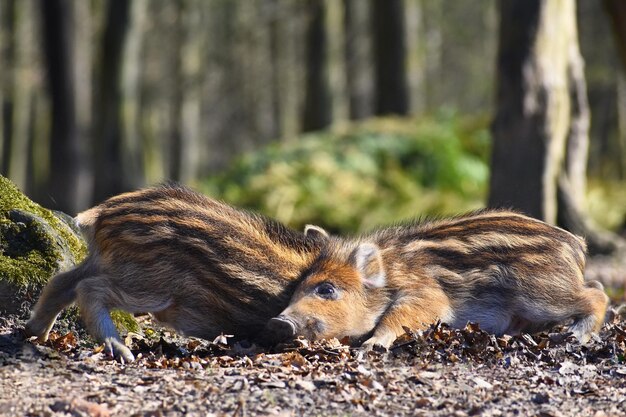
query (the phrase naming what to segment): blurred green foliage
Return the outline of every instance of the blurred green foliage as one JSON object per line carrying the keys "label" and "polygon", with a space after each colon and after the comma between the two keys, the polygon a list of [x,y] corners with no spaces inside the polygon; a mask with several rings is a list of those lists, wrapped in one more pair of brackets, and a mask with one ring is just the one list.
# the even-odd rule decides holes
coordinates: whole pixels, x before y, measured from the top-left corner
{"label": "blurred green foliage", "polygon": [[264,213],[299,229],[308,223],[320,225],[333,232],[358,232],[405,219],[428,215],[456,214],[483,206],[488,182],[489,137],[486,118],[463,119],[452,114],[442,114],[437,117],[415,119],[385,118],[375,119],[331,131],[309,134],[289,143],[276,143],[260,151],[244,156],[223,174],[203,180],[198,186],[204,192],[233,204]]}
{"label": "blurred green foliage", "polygon": [[608,230],[615,230],[626,229],[626,182],[617,180],[610,180],[597,178],[593,178],[588,181],[586,202],[588,211],[592,219],[601,227]]}

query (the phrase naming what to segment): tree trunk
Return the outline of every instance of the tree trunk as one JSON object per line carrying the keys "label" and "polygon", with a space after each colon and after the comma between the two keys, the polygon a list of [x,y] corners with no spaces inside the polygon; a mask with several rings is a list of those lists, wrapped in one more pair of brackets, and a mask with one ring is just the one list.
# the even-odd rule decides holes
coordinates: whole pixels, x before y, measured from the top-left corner
{"label": "tree trunk", "polygon": [[422,39],[424,32],[423,26],[424,14],[421,0],[405,0],[405,14],[407,53],[407,74],[409,95],[410,113],[415,114],[423,114],[426,108],[426,101],[425,80],[426,76],[425,41]]}
{"label": "tree trunk", "polygon": [[500,5],[500,33],[497,65],[498,69],[496,114],[492,127],[494,141],[492,154],[489,205],[498,207],[507,206],[516,208],[532,216],[555,224],[557,213],[557,179],[564,156],[567,133],[569,128],[570,104],[567,75],[569,43],[575,41],[572,34],[575,27],[574,3],[570,1],[526,0],[501,0]]}
{"label": "tree trunk", "polygon": [[590,113],[584,69],[584,61],[579,48],[577,29],[574,25],[575,41],[570,43],[568,58],[568,75],[570,106],[570,123],[567,139],[565,161],[565,172],[572,187],[572,199],[580,210],[584,211],[586,188],[586,170],[588,157],[589,141]]}
{"label": "tree trunk", "polygon": [[95,201],[101,201],[126,189],[122,154],[123,148],[123,142],[121,88],[122,58],[129,25],[130,5],[130,0],[109,0],[106,21],[102,41],[102,47],[99,65],[98,104],[95,109],[96,126],[94,196]]}
{"label": "tree trunk", "polygon": [[143,141],[141,134],[141,125],[142,121],[141,112],[141,77],[143,69],[142,52],[144,40],[148,0],[133,0],[130,9],[130,22],[122,58],[121,81],[121,102],[124,103],[121,113],[122,133],[123,140],[122,165],[124,169],[124,182],[127,188],[133,189],[143,186],[145,182],[144,150],[142,149]]}
{"label": "tree trunk", "polygon": [[0,174],[7,176],[10,160],[12,131],[13,105],[10,94],[12,84],[13,70],[12,65],[15,53],[14,42],[15,20],[14,16],[15,12],[15,0],[8,0],[0,2],[0,94],[3,94],[0,98],[0,110],[1,114],[0,129],[1,140],[0,145]]}
{"label": "tree trunk", "polygon": [[348,120],[349,107],[347,98],[347,94],[344,45],[345,47],[344,11],[343,4],[336,0],[325,0],[325,7],[326,11],[325,26],[327,35],[328,49],[328,64],[329,86],[332,112],[331,117],[331,123],[336,124]]}
{"label": "tree trunk", "polygon": [[269,0],[269,5],[275,12],[269,26],[270,38],[270,48],[272,60],[272,69],[273,106],[279,136],[284,140],[294,139],[300,131],[301,121],[301,104],[303,100],[302,85],[304,84],[302,55],[301,47],[304,41],[304,32],[302,28],[306,19],[301,0]]}
{"label": "tree trunk", "polygon": [[618,124],[618,142],[620,150],[620,174],[622,179],[626,178],[626,82],[626,3],[622,0],[604,0],[604,5],[612,24],[614,36],[622,65],[622,70],[617,82],[617,102]]}
{"label": "tree trunk", "polygon": [[34,42],[33,33],[34,22],[32,21],[33,13],[33,2],[27,1],[16,2],[14,13],[15,22],[14,35],[14,44],[15,52],[13,64],[14,68],[11,89],[13,111],[12,116],[11,148],[9,157],[8,176],[20,189],[27,190],[27,172],[28,144],[29,138],[28,133],[30,97],[33,88],[30,73],[30,66],[34,52],[32,47]]}
{"label": "tree trunk", "polygon": [[445,11],[444,11],[446,4],[442,1],[421,1],[420,4],[422,8],[424,15],[429,17],[423,20],[423,35],[425,61],[424,66],[424,108],[427,113],[436,113],[446,101],[442,80],[446,71],[443,62],[444,41]]}
{"label": "tree trunk", "polygon": [[626,3],[622,0],[604,0],[605,8],[610,18],[617,45],[618,52],[624,68],[626,68]]}
{"label": "tree trunk", "polygon": [[376,101],[375,106],[376,114],[382,115],[387,114],[395,114],[404,115],[408,114],[409,108],[408,83],[406,69],[406,47],[404,5],[403,0],[374,0],[372,9],[373,17],[375,78]]}
{"label": "tree trunk", "polygon": [[182,87],[185,83],[183,71],[183,58],[181,50],[185,41],[185,29],[182,19],[184,14],[185,2],[178,1],[176,5],[176,20],[177,24],[173,32],[174,42],[174,48],[176,52],[172,56],[173,60],[172,65],[173,90],[170,106],[170,131],[168,148],[169,166],[168,178],[177,181],[181,181],[182,175],[182,168],[185,164],[184,155],[186,148],[186,137],[183,136],[182,127],[182,106],[184,93]]}
{"label": "tree trunk", "polygon": [[575,27],[575,42],[571,42],[569,50],[568,72],[569,94],[571,100],[570,125],[567,140],[564,170],[559,174],[557,200],[558,210],[557,221],[559,225],[576,234],[586,236],[589,252],[595,254],[610,254],[619,249],[623,244],[615,235],[601,230],[595,226],[589,217],[585,215],[586,183],[586,170],[588,157],[589,139],[590,113],[584,69],[584,61],[580,52],[578,41],[578,35]]}
{"label": "tree trunk", "polygon": [[349,117],[353,120],[365,119],[373,114],[373,75],[371,67],[372,53],[371,22],[370,3],[362,0],[344,0],[344,16],[345,38],[344,54],[345,64],[345,75],[349,106]]}
{"label": "tree trunk", "polygon": [[618,131],[618,141],[620,153],[620,162],[619,166],[620,170],[620,179],[626,180],[626,73],[618,74],[617,87],[617,103]]}
{"label": "tree trunk", "polygon": [[249,60],[246,68],[245,77],[249,80],[250,96],[250,112],[252,123],[250,132],[260,146],[276,138],[279,134],[277,115],[273,110],[273,85],[275,81],[273,77],[271,37],[271,11],[266,2],[243,2],[240,6],[241,19],[245,22],[244,26],[249,28],[250,36],[246,40],[249,50]]}
{"label": "tree trunk", "polygon": [[189,1],[179,3],[177,9],[178,26],[177,31],[177,53],[174,58],[174,76],[176,80],[174,84],[174,99],[172,105],[172,130],[170,148],[170,178],[182,182],[188,182],[194,179],[197,174],[199,145],[198,140],[198,127],[200,123],[200,92],[201,76],[200,67],[201,45],[200,40],[194,35],[198,32],[200,21],[196,3]]}
{"label": "tree trunk", "polygon": [[325,20],[326,13],[324,0],[309,0],[309,20],[306,37],[306,77],[304,114],[302,126],[303,131],[310,131],[323,129],[331,125],[333,112],[332,105],[332,100],[329,88],[328,59],[328,47]]}
{"label": "tree trunk", "polygon": [[500,5],[500,41],[498,53],[498,80],[496,116],[492,126],[494,140],[489,205],[493,207],[512,207],[552,224],[559,224],[573,232],[586,236],[591,253],[610,253],[622,245],[612,235],[597,231],[585,214],[585,184],[588,143],[589,115],[583,63],[579,49],[574,2],[550,0],[501,0]]}
{"label": "tree trunk", "polygon": [[76,24],[74,4],[68,0],[40,0],[43,22],[43,42],[46,61],[48,85],[50,93],[52,114],[50,148],[50,179],[48,190],[53,200],[47,204],[57,209],[73,214],[86,207],[89,197],[89,186],[85,180],[85,156],[77,121],[77,92],[78,86],[76,72],[76,55],[75,46],[73,42]]}
{"label": "tree trunk", "polygon": [[[29,148],[28,152],[29,160],[29,183],[27,188],[37,201],[45,202],[50,194],[47,188],[50,174],[49,171],[49,119],[51,112],[51,104],[45,95],[38,93],[31,94],[31,103],[29,129]],[[90,202],[88,196],[91,191],[89,181],[83,181],[86,183],[85,202],[81,197],[81,202],[87,204]],[[78,207],[79,210],[85,207]]]}

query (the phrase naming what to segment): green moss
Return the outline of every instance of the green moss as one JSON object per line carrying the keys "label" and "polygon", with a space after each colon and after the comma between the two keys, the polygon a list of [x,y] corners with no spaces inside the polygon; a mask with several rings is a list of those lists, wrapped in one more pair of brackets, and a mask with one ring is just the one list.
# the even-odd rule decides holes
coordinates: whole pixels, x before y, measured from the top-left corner
{"label": "green moss", "polygon": [[55,273],[62,269],[68,268],[84,259],[87,253],[86,245],[82,238],[73,231],[69,224],[63,220],[53,212],[40,206],[29,199],[22,193],[6,178],[0,175],[0,281],[8,282],[20,288],[41,287]]}
{"label": "green moss", "polygon": [[[43,208],[29,199],[22,193],[7,178],[0,176],[0,291],[0,311],[13,312],[20,312],[25,304],[32,304],[37,293],[53,275],[60,271],[65,270],[82,261],[87,256],[87,247],[71,217],[63,213],[59,213]],[[111,316],[117,326],[128,331],[139,332],[139,326],[131,314],[115,310]],[[76,323],[78,318],[76,309],[70,309],[62,316],[67,322]]]}
{"label": "green moss", "polygon": [[132,314],[123,311],[117,310],[112,310],[111,313],[111,317],[118,329],[124,330],[128,332],[132,332],[137,333],[141,330],[137,322],[134,318]]}
{"label": "green moss", "polygon": [[596,223],[600,226],[606,229],[616,231],[626,226],[626,191],[626,182],[617,180],[594,178],[589,180],[587,190],[587,210]]}

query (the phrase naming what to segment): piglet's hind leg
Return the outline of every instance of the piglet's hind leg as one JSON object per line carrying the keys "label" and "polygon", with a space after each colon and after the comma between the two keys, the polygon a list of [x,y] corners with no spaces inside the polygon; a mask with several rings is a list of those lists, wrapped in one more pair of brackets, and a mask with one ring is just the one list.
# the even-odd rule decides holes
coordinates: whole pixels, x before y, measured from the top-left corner
{"label": "piglet's hind leg", "polygon": [[609,300],[603,289],[603,285],[596,281],[592,281],[587,283],[581,295],[582,300],[579,304],[583,305],[582,312],[575,320],[569,329],[581,343],[586,343],[590,338],[591,334],[599,332],[604,321]]}
{"label": "piglet's hind leg", "polygon": [[59,274],[52,278],[43,290],[34,308],[32,315],[25,328],[25,333],[29,336],[36,336],[42,341],[47,341],[49,333],[59,313],[73,302],[76,296],[75,289],[78,284],[81,280],[94,275],[96,269],[91,261],[87,260],[73,269]]}
{"label": "piglet's hind leg", "polygon": [[118,304],[115,301],[117,297],[108,278],[101,276],[82,280],[76,289],[77,297],[76,301],[82,317],[89,333],[98,340],[104,343],[106,353],[118,359],[122,359],[127,362],[134,362],[134,357],[129,348],[124,345],[112,320],[110,315],[109,306]]}

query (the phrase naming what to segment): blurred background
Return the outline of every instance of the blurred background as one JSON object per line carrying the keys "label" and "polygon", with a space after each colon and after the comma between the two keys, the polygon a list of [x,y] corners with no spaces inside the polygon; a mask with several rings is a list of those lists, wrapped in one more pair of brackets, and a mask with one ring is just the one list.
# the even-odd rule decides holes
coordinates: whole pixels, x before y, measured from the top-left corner
{"label": "blurred background", "polygon": [[626,227],[626,79],[624,70],[626,13],[622,1],[554,0],[177,0],[0,0],[0,171],[40,204],[73,214],[115,194],[167,179],[178,180],[233,204],[258,210],[298,228],[313,222],[337,232],[355,232],[410,217],[434,214],[454,214],[488,205],[514,207],[587,235],[591,224],[622,233]]}

